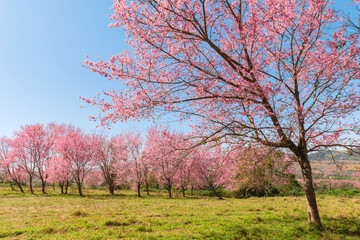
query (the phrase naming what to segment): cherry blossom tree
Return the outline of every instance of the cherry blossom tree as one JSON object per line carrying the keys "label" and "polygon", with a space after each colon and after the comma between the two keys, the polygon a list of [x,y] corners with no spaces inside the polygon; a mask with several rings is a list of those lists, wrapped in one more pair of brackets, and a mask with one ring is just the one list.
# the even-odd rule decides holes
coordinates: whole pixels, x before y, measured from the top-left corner
{"label": "cherry blossom tree", "polygon": [[146,183],[149,176],[150,168],[150,164],[147,157],[145,157],[144,150],[144,141],[140,133],[132,133],[128,132],[124,134],[125,144],[127,151],[127,160],[129,165],[130,175],[130,181],[134,183],[136,186],[138,197],[141,197],[141,186]]}
{"label": "cherry blossom tree", "polygon": [[222,150],[220,146],[215,147],[201,146],[193,155],[192,164],[192,168],[196,175],[199,182],[202,187],[208,187],[219,199],[223,199],[222,194],[216,190],[220,187],[227,189],[231,189],[233,175],[235,171],[233,171],[233,165],[227,153]]}
{"label": "cherry blossom tree", "polygon": [[[156,175],[156,174],[154,170],[150,164],[150,162],[145,157],[144,161],[146,161],[145,165],[146,167],[144,172],[145,178],[144,182],[147,194],[148,195],[150,195],[150,186],[157,182]],[[145,154],[144,156],[146,156]]]}
{"label": "cherry blossom tree", "polygon": [[111,195],[114,195],[114,191],[116,186],[116,180],[118,171],[115,169],[120,166],[118,163],[120,161],[126,161],[126,154],[127,154],[125,142],[124,137],[120,135],[112,137],[109,141],[104,135],[94,135],[94,142],[93,144],[95,152],[94,153],[93,158],[97,166],[101,171],[104,180]]}
{"label": "cherry blossom tree", "polygon": [[186,156],[182,150],[185,149],[183,145],[184,143],[184,135],[176,132],[172,132],[168,129],[163,128],[153,127],[148,132],[146,143],[146,147],[147,157],[157,172],[159,180],[165,187],[168,191],[169,197],[170,199],[172,196],[172,187],[174,186],[179,169]]}
{"label": "cherry blossom tree", "polygon": [[28,174],[29,180],[29,187],[32,194],[34,193],[33,188],[33,180],[35,176],[39,178],[41,182],[42,189],[42,193],[46,194],[45,189],[48,175],[47,172],[50,157],[49,156],[50,151],[51,147],[51,143],[48,138],[48,134],[46,130],[43,125],[38,123],[39,124],[29,124],[21,127],[21,131],[15,132],[14,137],[11,142],[12,156],[23,170]]}
{"label": "cherry blossom tree", "polygon": [[132,183],[132,170],[130,162],[126,161],[118,161],[115,165],[116,177],[115,182],[117,186],[124,187],[131,187]]}
{"label": "cherry blossom tree", "polygon": [[188,154],[188,156],[184,157],[181,162],[180,162],[178,171],[175,177],[175,186],[181,189],[183,197],[185,197],[185,191],[190,185],[190,183],[194,174],[193,168],[190,156],[189,157],[190,153],[185,153],[183,154]]}
{"label": "cherry blossom tree", "polygon": [[93,158],[94,148],[93,143],[95,140],[80,129],[72,126],[68,126],[65,134],[57,138],[55,144],[55,150],[59,153],[61,158],[66,163],[64,165],[70,166],[70,171],[73,179],[77,185],[79,194],[80,196],[84,196],[83,193],[82,188],[85,176],[93,169],[94,165]]}
{"label": "cherry blossom tree", "polygon": [[24,193],[22,186],[25,182],[25,173],[18,165],[14,160],[9,153],[11,152],[10,145],[11,139],[5,137],[1,137],[3,138],[0,138],[0,169],[2,172],[4,179],[5,180],[9,182],[12,189],[13,189],[12,182],[15,182],[21,192]]}
{"label": "cherry blossom tree", "polygon": [[55,154],[54,149],[54,143],[57,137],[64,133],[64,126],[58,124],[54,122],[50,122],[50,123],[43,127],[43,132],[40,133],[45,135],[43,137],[42,150],[43,152],[41,156],[36,163],[36,176],[41,180],[42,188],[42,193],[45,193],[45,187],[51,173],[50,170],[50,165],[54,155]]}
{"label": "cherry blossom tree", "polygon": [[23,187],[22,186],[26,184],[26,180],[28,177],[27,173],[24,170],[24,169],[18,166],[17,163],[10,158],[5,163],[5,178],[9,181],[13,181],[22,193],[24,193]]}
{"label": "cherry blossom tree", "polygon": [[103,174],[101,170],[98,170],[94,169],[88,173],[85,177],[84,179],[84,183],[85,185],[90,187],[94,189],[97,187],[101,186],[104,182]]}
{"label": "cherry blossom tree", "polygon": [[36,166],[35,163],[35,159],[32,152],[30,151],[28,156],[26,151],[25,146],[24,138],[21,137],[21,133],[15,133],[15,137],[11,142],[11,155],[12,163],[16,165],[16,167],[20,167],[28,176],[29,189],[30,189],[31,194],[34,194],[33,187],[33,179],[35,175]]}
{"label": "cherry blossom tree", "polygon": [[48,182],[53,183],[53,187],[57,182],[59,184],[62,194],[68,194],[68,188],[72,180],[71,169],[71,164],[63,159],[60,153],[56,152],[55,145],[58,139],[62,137],[66,134],[67,129],[69,129],[69,126],[65,124],[59,124],[52,122],[47,125],[48,136],[49,142],[51,147],[49,156],[50,156],[48,171]]}
{"label": "cherry blossom tree", "polygon": [[111,57],[109,61],[92,62],[87,59],[84,64],[90,69],[110,79],[116,79],[125,84],[126,88],[104,92],[104,98],[84,99],[91,104],[98,105],[105,114],[99,116],[102,126],[120,121],[135,120],[151,117],[157,118],[171,112],[181,120],[193,120],[194,133],[205,141],[216,139],[235,143],[254,142],[270,147],[287,149],[295,155],[302,171],[309,223],[313,223],[322,228],[313,185],[311,166],[307,155],[311,152],[333,147],[352,149],[360,144],[353,136],[360,134],[360,126],[355,113],[360,110],[359,77],[359,50],[358,35],[347,33],[345,28],[338,28],[340,21],[329,0],[193,0],[189,1],[169,0],[160,1],[146,0],[114,0],[111,27],[124,29],[130,38],[128,43],[132,49]]}
{"label": "cherry blossom tree", "polygon": [[63,194],[67,194],[68,192],[68,188],[72,180],[71,168],[72,170],[71,162],[65,160],[62,156],[58,155],[54,155],[50,162],[49,171],[49,181],[53,183],[58,183],[60,187],[62,195]]}
{"label": "cherry blossom tree", "polygon": [[[190,173],[189,186],[191,191],[191,195],[195,194],[194,193],[194,190],[199,190],[201,186],[200,185],[199,180],[195,174],[194,175],[194,171],[192,171],[191,175]],[[191,164],[190,167],[191,169]]]}
{"label": "cherry blossom tree", "polygon": [[[7,168],[6,164],[5,164],[8,158],[8,154],[10,150],[9,143],[8,145],[9,140],[5,137],[1,137],[0,140],[0,176],[3,180],[8,179],[9,179],[7,172]],[[10,183],[12,190],[13,188],[11,182],[11,180],[10,179]]]}

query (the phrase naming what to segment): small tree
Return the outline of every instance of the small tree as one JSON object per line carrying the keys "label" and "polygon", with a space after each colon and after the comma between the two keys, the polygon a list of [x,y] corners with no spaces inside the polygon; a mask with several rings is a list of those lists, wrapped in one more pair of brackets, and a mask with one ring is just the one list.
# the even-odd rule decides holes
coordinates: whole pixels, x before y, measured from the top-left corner
{"label": "small tree", "polygon": [[216,190],[220,187],[230,189],[232,185],[232,176],[233,178],[232,164],[229,157],[227,153],[222,151],[220,145],[214,148],[210,148],[206,146],[198,148],[192,157],[192,168],[195,173],[200,184],[202,186],[208,187],[219,199],[223,199],[222,194]]}
{"label": "small tree", "polygon": [[95,140],[86,134],[80,129],[69,125],[65,134],[56,139],[55,145],[55,149],[60,155],[60,159],[66,162],[63,164],[66,166],[70,166],[70,171],[73,179],[77,185],[79,194],[80,196],[84,196],[83,194],[82,187],[84,180],[85,176],[91,171],[94,165],[93,160],[94,146],[93,144]]}
{"label": "small tree", "polygon": [[58,183],[60,187],[62,195],[63,194],[67,194],[68,192],[68,188],[72,180],[72,172],[71,174],[72,169],[71,162],[64,160],[62,156],[60,155],[56,155],[58,156],[53,156],[53,157],[50,162],[49,171],[49,181],[53,183]]}
{"label": "small tree", "polygon": [[179,166],[179,169],[175,178],[175,183],[176,187],[180,188],[182,192],[183,197],[185,197],[185,191],[190,185],[190,183],[194,174],[193,168],[191,160],[192,160],[190,156],[185,156],[187,157],[184,157]]}
{"label": "small tree", "polygon": [[12,158],[10,154],[9,154],[11,150],[10,147],[10,142],[11,140],[5,137],[1,137],[3,138],[0,138],[0,169],[2,172],[4,179],[10,183],[12,189],[12,180],[16,184],[21,192],[24,193],[22,186],[25,182],[26,173],[24,172],[22,168],[20,168],[16,162],[16,159]]}
{"label": "small tree", "polygon": [[182,163],[185,157],[186,157],[181,150],[184,149],[184,136],[179,133],[169,131],[171,130],[154,127],[148,131],[148,135],[146,143],[146,147],[147,157],[151,163],[158,174],[158,177],[161,183],[164,185],[168,192],[170,198],[172,198],[172,187],[174,186],[177,174]]}
{"label": "small tree", "polygon": [[93,189],[97,189],[95,188],[101,186],[104,182],[103,174],[101,170],[98,170],[94,169],[88,173],[85,177],[84,180],[84,184],[87,186],[92,188]]}
{"label": "small tree", "polygon": [[146,158],[145,157],[143,152],[144,148],[144,141],[139,133],[132,133],[128,132],[124,134],[125,143],[127,154],[127,160],[128,162],[130,182],[136,185],[138,197],[141,197],[141,187],[145,182],[148,176],[149,169],[150,167]]}
{"label": "small tree", "polygon": [[30,191],[33,195],[33,180],[36,175],[41,181],[42,193],[46,194],[45,189],[48,175],[47,174],[48,166],[50,157],[49,156],[51,148],[51,141],[49,141],[48,134],[46,130],[42,124],[29,124],[21,127],[21,131],[15,132],[15,136],[11,143],[12,155],[16,160],[21,168],[28,174]]}
{"label": "small tree", "polygon": [[245,192],[245,196],[249,196],[248,192],[251,190],[255,190],[257,192],[264,192],[266,196],[268,196],[273,186],[282,186],[286,184],[290,178],[292,168],[291,167],[293,163],[287,155],[274,149],[258,146],[235,148],[231,151],[233,160],[236,167],[236,175],[235,179],[237,188],[243,189]]}
{"label": "small tree", "polygon": [[93,135],[94,142],[93,143],[94,149],[94,153],[93,158],[97,166],[101,171],[104,180],[111,195],[114,195],[114,191],[116,187],[116,182],[117,174],[116,167],[119,166],[118,161],[126,161],[126,148],[123,136],[115,136],[108,140],[105,136],[101,135]]}

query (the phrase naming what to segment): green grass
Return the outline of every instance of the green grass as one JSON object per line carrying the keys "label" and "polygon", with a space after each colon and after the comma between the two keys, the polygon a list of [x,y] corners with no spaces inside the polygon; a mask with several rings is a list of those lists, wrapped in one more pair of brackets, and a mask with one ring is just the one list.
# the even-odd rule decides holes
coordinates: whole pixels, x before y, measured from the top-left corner
{"label": "green grass", "polygon": [[134,191],[118,191],[119,195],[109,196],[105,190],[85,190],[86,197],[78,197],[73,189],[69,195],[61,195],[49,190],[49,194],[43,195],[37,191],[37,195],[24,194],[14,191],[10,191],[7,186],[0,186],[0,238],[17,239],[115,239],[119,238],[134,239],[342,239],[360,239],[360,196],[350,198],[322,195],[318,197],[320,211],[325,230],[320,232],[307,225],[305,201],[304,197],[278,197],[242,199],[228,198],[224,200],[201,196],[182,198],[180,192],[175,194],[175,199],[168,199],[164,192],[153,192],[150,197],[137,198]]}

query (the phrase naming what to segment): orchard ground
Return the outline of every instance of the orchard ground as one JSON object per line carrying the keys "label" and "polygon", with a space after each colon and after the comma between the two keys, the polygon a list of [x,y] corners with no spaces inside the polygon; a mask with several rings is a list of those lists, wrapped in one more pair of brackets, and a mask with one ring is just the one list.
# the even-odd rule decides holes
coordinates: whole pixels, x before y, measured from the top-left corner
{"label": "orchard ground", "polygon": [[36,195],[22,194],[17,191],[11,191],[8,186],[0,185],[0,237],[11,239],[114,239],[118,238],[137,239],[360,239],[360,195],[349,197],[339,197],[322,194],[318,196],[319,206],[325,230],[321,232],[307,224],[306,209],[304,197],[270,197],[241,199],[231,198],[220,200],[214,197],[195,195],[183,198],[179,192],[175,192],[174,199],[169,199],[165,192],[157,191],[141,198],[136,197],[136,192],[127,190],[118,191],[116,196],[109,196],[105,190],[85,190],[85,197],[79,197],[76,193],[76,189],[71,189],[68,195],[58,194],[59,189],[53,190],[49,187],[47,195],[40,194],[41,190],[37,189]]}

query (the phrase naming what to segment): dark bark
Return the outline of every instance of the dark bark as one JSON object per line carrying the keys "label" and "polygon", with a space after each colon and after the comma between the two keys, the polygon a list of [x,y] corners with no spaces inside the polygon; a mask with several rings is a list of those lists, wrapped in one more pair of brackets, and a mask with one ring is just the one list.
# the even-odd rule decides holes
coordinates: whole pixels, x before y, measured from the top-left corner
{"label": "dark bark", "polygon": [[43,180],[41,184],[42,186],[42,193],[45,194],[46,194],[45,187],[46,189],[46,182],[44,181]]}
{"label": "dark bark", "polygon": [[69,182],[67,181],[65,185],[65,194],[69,193],[68,192]]}
{"label": "dark bark", "polygon": [[61,190],[61,194],[64,194],[64,185],[66,184],[62,183],[59,183],[60,188]]}
{"label": "dark bark", "polygon": [[185,189],[186,188],[182,187],[182,192],[184,198],[185,196]]}
{"label": "dark bark", "polygon": [[53,190],[55,190],[55,183],[53,183],[52,186],[53,186]]}
{"label": "dark bark", "polygon": [[171,189],[172,191],[172,186],[169,184],[168,183],[167,188],[169,196],[169,198],[172,198],[172,194]]}
{"label": "dark bark", "polygon": [[210,185],[210,188],[215,195],[221,200],[223,200],[223,198],[220,193],[216,191],[215,187],[212,185]]}
{"label": "dark bark", "polygon": [[9,181],[10,186],[12,191],[14,191],[15,190],[13,186],[12,181]]}
{"label": "dark bark", "polygon": [[138,197],[141,197],[141,190],[140,192],[141,188],[140,190],[141,185],[138,183],[137,185],[137,189]]}
{"label": "dark bark", "polygon": [[147,195],[150,195],[149,190],[149,184],[146,180],[145,184],[146,182],[146,189]]}
{"label": "dark bark", "polygon": [[18,187],[21,192],[24,193],[24,191],[20,182],[15,180],[14,181],[15,183]]}
{"label": "dark bark", "polygon": [[18,186],[21,192],[24,193],[24,191],[21,185],[21,183],[19,183]]}
{"label": "dark bark", "polygon": [[308,219],[309,224],[315,224],[320,229],[322,229],[322,226],[318,209],[317,205],[316,196],[313,184],[312,173],[311,167],[308,158],[307,154],[300,154],[298,157],[299,165],[300,163],[303,178],[304,182],[304,190],[306,198]]}
{"label": "dark bark", "polygon": [[30,193],[33,194],[34,194],[33,187],[33,177],[31,174],[29,177],[29,183]]}
{"label": "dark bark", "polygon": [[111,195],[114,195],[114,186],[112,185],[111,184],[108,188]]}
{"label": "dark bark", "polygon": [[85,196],[83,194],[81,183],[77,183],[79,195],[81,196]]}
{"label": "dark bark", "polygon": [[115,185],[115,184],[112,178],[108,177],[107,176],[106,184],[107,182],[107,187],[109,191],[110,195],[114,195]]}
{"label": "dark bark", "polygon": [[194,188],[195,187],[191,186],[191,195],[193,195],[193,192]]}

